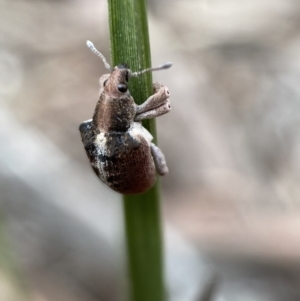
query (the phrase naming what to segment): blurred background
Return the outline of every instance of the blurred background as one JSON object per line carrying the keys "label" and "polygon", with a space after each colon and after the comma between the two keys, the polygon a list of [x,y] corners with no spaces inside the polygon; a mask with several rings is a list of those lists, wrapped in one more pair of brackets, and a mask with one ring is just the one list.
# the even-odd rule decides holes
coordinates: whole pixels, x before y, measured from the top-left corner
{"label": "blurred background", "polygon": [[[198,301],[209,288],[214,287],[213,301],[300,301],[300,18],[300,2],[296,0],[149,0],[149,23],[153,65],[173,60],[173,69],[153,74],[154,79],[165,83],[171,91],[172,112],[157,119],[159,144],[167,158],[170,174],[162,179],[162,212],[165,242],[166,276],[170,301]],[[95,0],[25,0],[0,0],[0,291],[0,301],[126,300],[126,281],[122,203],[119,195],[106,188],[92,172],[81,142],[78,127],[81,122],[91,118],[99,93],[99,77],[106,72],[102,62],[88,50],[84,42],[89,38],[110,62],[107,8],[107,1]]]}

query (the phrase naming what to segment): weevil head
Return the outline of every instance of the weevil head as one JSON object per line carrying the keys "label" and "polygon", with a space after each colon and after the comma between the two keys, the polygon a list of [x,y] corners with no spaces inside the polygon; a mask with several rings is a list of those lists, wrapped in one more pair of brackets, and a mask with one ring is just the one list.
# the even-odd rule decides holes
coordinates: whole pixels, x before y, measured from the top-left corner
{"label": "weevil head", "polygon": [[131,71],[126,64],[121,64],[113,68],[111,68],[103,55],[96,49],[94,45],[91,41],[87,41],[86,43],[89,48],[99,57],[100,57],[104,64],[105,68],[111,71],[111,73],[107,75],[102,76],[100,80],[101,89],[100,94],[105,94],[114,98],[129,97],[130,95],[128,88],[128,82],[130,77],[136,77],[144,73],[154,71],[166,69],[170,68],[172,65],[172,63],[166,63],[160,66],[148,68],[140,71],[135,72],[131,72]]}
{"label": "weevil head", "polygon": [[128,88],[128,83],[130,76],[130,69],[124,64],[116,66],[112,69],[110,74],[103,75],[100,79],[101,90],[100,91],[100,97],[96,107],[93,119],[95,125],[101,132],[106,133],[113,131],[122,132],[126,132],[134,118],[135,114],[135,108],[136,106]]}
{"label": "weevil head", "polygon": [[109,95],[114,98],[125,97],[130,95],[130,93],[128,87],[128,83],[130,76],[131,72],[129,68],[128,68],[126,64],[120,64],[113,69],[110,74],[106,74],[101,77],[100,82],[101,87],[103,92],[107,95]]}

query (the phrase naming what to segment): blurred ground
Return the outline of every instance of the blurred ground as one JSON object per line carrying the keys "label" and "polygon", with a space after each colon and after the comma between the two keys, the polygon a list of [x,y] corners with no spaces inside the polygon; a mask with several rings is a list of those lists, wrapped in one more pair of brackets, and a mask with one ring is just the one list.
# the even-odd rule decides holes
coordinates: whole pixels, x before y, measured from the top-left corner
{"label": "blurred ground", "polygon": [[[163,179],[163,217],[165,224],[167,272],[171,301],[194,301],[211,279],[217,279],[214,301],[239,301],[300,300],[300,134],[300,2],[295,0],[241,0],[187,1],[149,0],[149,20],[153,66],[169,60],[174,62],[172,69],[154,74],[154,78],[165,83],[171,91],[172,112],[157,120],[160,146],[167,158],[170,174]],[[85,47],[85,40],[90,39],[105,56],[109,59],[109,44],[106,1],[92,1],[0,0],[0,159],[1,223],[6,243],[1,240],[1,246],[10,246],[10,251],[1,249],[0,300],[53,300],[123,300],[124,291],[122,210],[119,196],[102,185],[91,171],[79,137],[78,126],[82,121],[91,118],[98,95],[98,78],[105,72],[104,65]],[[8,272],[7,264],[13,261],[15,273]]]}

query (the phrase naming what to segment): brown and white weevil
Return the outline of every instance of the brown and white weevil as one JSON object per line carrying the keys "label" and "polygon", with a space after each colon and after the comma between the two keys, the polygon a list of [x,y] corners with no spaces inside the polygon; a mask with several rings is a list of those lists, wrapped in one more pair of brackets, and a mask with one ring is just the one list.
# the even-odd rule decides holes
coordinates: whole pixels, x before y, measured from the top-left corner
{"label": "brown and white weevil", "polygon": [[172,63],[167,63],[155,68],[150,68],[137,72],[133,72],[124,64],[111,68],[104,57],[94,46],[92,42],[87,41],[87,45],[95,54],[101,58],[106,68],[110,70],[110,74],[103,75],[100,79],[100,97],[96,105],[93,118],[82,123],[79,128],[84,146],[92,167],[99,178],[108,186],[119,193],[128,194],[142,193],[146,191],[154,185],[156,177],[156,172],[160,175],[165,175],[169,171],[163,154],[159,148],[151,142],[153,138],[151,134],[142,126],[140,121],[147,119],[154,118],[169,112],[171,108],[169,100],[170,95],[167,87],[158,83],[153,84],[154,93],[141,105],[136,104],[128,89],[127,83],[131,77],[136,77],[146,72],[171,68]]}

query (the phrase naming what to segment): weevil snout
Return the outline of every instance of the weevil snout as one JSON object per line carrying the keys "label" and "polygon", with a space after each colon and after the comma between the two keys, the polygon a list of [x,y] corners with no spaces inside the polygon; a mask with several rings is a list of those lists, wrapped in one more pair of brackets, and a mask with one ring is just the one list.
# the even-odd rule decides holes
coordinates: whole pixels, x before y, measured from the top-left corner
{"label": "weevil snout", "polygon": [[129,92],[128,89],[128,83],[131,71],[123,65],[120,65],[115,67],[109,75],[103,82],[103,86],[105,90],[106,91],[115,94],[123,94]]}

